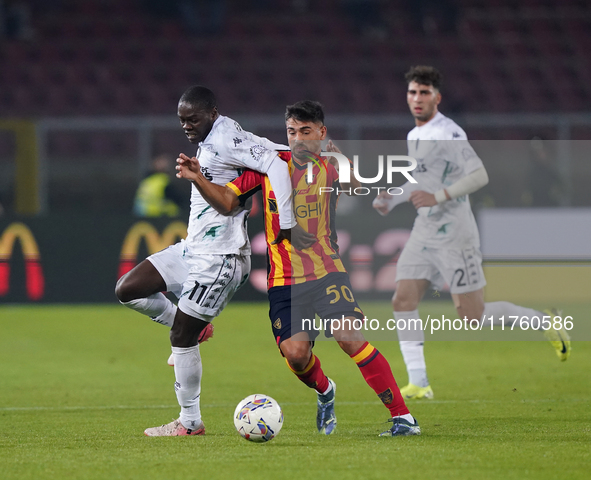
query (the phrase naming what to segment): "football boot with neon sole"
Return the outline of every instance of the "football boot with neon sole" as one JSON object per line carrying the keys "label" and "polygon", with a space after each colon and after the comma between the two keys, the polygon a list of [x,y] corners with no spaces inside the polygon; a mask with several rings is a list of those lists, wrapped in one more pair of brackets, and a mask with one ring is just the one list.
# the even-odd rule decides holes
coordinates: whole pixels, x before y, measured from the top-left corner
{"label": "football boot with neon sole", "polygon": [[392,427],[386,431],[381,433],[379,436],[392,437],[397,436],[401,436],[420,435],[421,431],[420,427],[416,419],[414,419],[414,423],[411,423],[404,419],[400,417],[394,417],[387,420],[393,423]]}
{"label": "football boot with neon sole", "polygon": [[[199,344],[206,342],[208,340],[213,337],[214,333],[214,327],[212,323],[209,323],[200,334],[198,341]],[[167,364],[172,367],[174,367],[174,357],[172,353],[167,360]]]}
{"label": "football boot with neon sole", "polygon": [[157,427],[148,428],[143,432],[147,436],[159,437],[166,436],[180,436],[203,435],[205,434],[205,430],[203,422],[194,429],[188,429],[183,426],[179,418],[170,423]]}
{"label": "football boot with neon sole", "polygon": [[563,327],[559,329],[555,329],[554,326],[553,318],[557,316],[561,316],[561,312],[553,308],[544,310],[544,313],[552,317],[551,322],[552,325],[550,329],[544,331],[544,336],[548,339],[555,350],[558,357],[561,361],[566,361],[570,355],[571,351],[571,344],[570,337],[567,332]]}
{"label": "football boot with neon sole", "polygon": [[421,387],[410,383],[404,387],[400,389],[401,394],[405,400],[412,399],[433,399],[434,395],[431,386]]}
{"label": "football boot with neon sole", "polygon": [[318,394],[317,407],[317,426],[318,430],[321,434],[330,435],[336,427],[337,421],[334,408],[336,393],[336,384],[329,378],[328,380],[332,386],[332,399],[325,402],[322,401],[322,395]]}

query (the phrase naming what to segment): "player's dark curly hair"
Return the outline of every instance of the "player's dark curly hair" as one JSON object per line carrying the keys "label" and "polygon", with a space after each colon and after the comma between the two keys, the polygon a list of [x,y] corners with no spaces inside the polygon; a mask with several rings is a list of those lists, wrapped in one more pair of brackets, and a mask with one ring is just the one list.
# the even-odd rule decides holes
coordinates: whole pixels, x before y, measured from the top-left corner
{"label": "player's dark curly hair", "polygon": [[406,82],[409,84],[414,81],[421,85],[433,86],[435,89],[440,90],[441,88],[443,78],[440,72],[435,67],[420,65],[411,67],[409,71],[405,75]]}
{"label": "player's dark curly hair", "polygon": [[187,89],[182,95],[178,103],[186,103],[192,106],[198,107],[199,110],[209,111],[213,110],[217,105],[217,101],[215,96],[212,91],[205,87],[200,85],[194,85]]}
{"label": "player's dark curly hair", "polygon": [[322,105],[319,102],[310,100],[304,100],[288,106],[286,107],[285,118],[286,121],[292,118],[301,122],[311,122],[324,124],[324,114]]}

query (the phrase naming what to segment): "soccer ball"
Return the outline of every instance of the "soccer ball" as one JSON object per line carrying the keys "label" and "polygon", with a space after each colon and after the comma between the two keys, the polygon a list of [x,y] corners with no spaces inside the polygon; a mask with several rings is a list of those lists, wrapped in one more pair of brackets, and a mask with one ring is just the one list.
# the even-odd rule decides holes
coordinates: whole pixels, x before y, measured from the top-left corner
{"label": "soccer ball", "polygon": [[278,434],[282,427],[283,423],[283,414],[280,406],[274,399],[266,395],[259,394],[255,394],[247,397],[240,402],[237,406],[234,413],[234,424],[239,434],[247,440],[254,442],[266,442],[272,439]]}

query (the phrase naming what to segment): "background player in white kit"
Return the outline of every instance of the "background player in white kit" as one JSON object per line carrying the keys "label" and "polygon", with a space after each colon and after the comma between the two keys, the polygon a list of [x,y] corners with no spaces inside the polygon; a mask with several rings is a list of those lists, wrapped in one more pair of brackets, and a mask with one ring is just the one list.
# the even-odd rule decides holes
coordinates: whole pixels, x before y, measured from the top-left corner
{"label": "background player in white kit", "polygon": [[[222,216],[206,202],[193,185],[187,239],[149,257],[120,279],[115,290],[121,303],[171,328],[170,335],[175,372],[175,390],[181,410],[180,417],[169,424],[147,429],[144,433],[149,436],[166,436],[199,435],[205,433],[199,407],[200,387],[202,369],[198,343],[206,338],[211,328],[210,322],[220,313],[236,291],[247,279],[250,271],[250,246],[246,230],[246,220],[249,210],[244,209],[231,216]],[[214,94],[204,86],[192,86],[181,96],[178,106],[178,116],[189,142],[199,145],[197,153],[203,174],[214,183],[224,185],[239,176],[243,168],[249,168],[266,174],[279,193],[277,200],[281,231],[277,239],[287,238],[291,240],[291,228],[296,225],[291,203],[291,182],[287,164],[278,158],[276,150],[288,148],[244,131],[234,120],[219,114]],[[179,298],[178,308],[164,295],[162,291],[170,291]]]}
{"label": "background player in white kit", "polygon": [[[411,112],[415,119],[416,126],[407,136],[408,154],[417,160],[417,166],[412,173],[417,182],[402,185],[403,195],[393,196],[383,192],[374,200],[374,207],[384,216],[397,205],[410,200],[418,211],[410,237],[398,260],[396,278],[397,286],[393,301],[394,317],[398,319],[419,318],[418,305],[430,285],[438,289],[448,283],[459,318],[478,319],[490,323],[488,319],[492,314],[495,324],[501,316],[517,315],[530,319],[534,316],[555,315],[551,311],[544,313],[507,302],[484,302],[484,288],[486,281],[483,274],[479,235],[467,195],[488,184],[488,176],[481,160],[468,142],[465,132],[454,122],[439,112],[441,75],[435,68],[428,66],[415,66],[405,76],[408,85],[407,100]],[[424,331],[399,330],[398,334],[402,353],[409,376],[409,384],[400,390],[405,398],[433,398],[433,391],[428,381],[423,349]],[[545,332],[561,360],[566,360],[570,353],[570,342],[566,330]]]}

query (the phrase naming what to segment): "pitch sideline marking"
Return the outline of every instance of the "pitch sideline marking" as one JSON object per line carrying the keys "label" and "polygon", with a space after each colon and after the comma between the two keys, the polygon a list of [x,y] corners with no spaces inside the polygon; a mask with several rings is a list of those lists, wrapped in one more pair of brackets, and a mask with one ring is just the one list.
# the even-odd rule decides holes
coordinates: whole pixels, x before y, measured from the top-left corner
{"label": "pitch sideline marking", "polygon": [[[178,405],[171,405],[141,405],[137,406],[127,405],[95,406],[60,406],[0,407],[0,411],[5,412],[12,411],[16,412],[23,411],[65,411],[88,410],[140,410],[161,409],[178,408]],[[476,399],[474,400],[428,400],[420,402],[421,406],[426,405],[452,404],[467,403],[500,403],[507,404],[507,400],[482,400]],[[534,403],[562,403],[587,402],[589,399],[562,399],[558,400],[548,399],[538,399],[534,400],[520,400],[521,404]],[[340,405],[375,405],[379,402],[369,402],[343,401],[338,403]],[[203,408],[235,408],[233,404],[208,404],[200,406]],[[282,402],[281,405],[290,406],[308,406],[313,404],[310,402]],[[413,402],[414,405],[419,404]]]}

